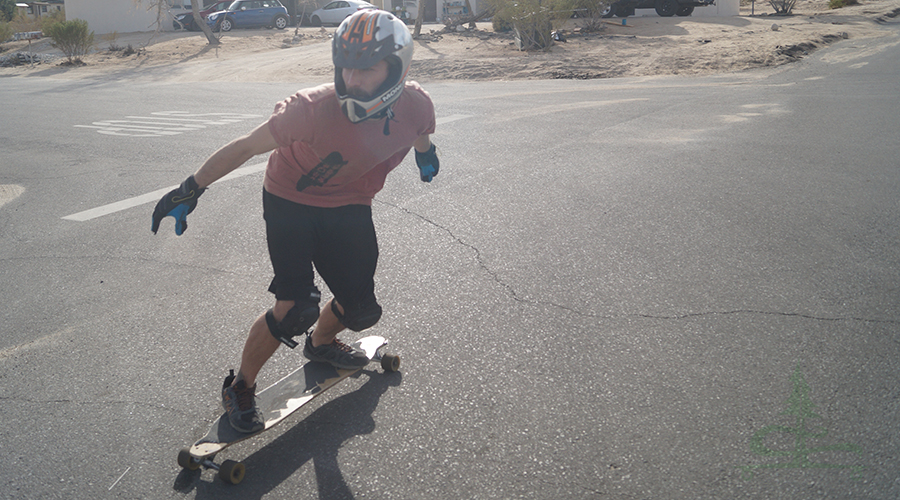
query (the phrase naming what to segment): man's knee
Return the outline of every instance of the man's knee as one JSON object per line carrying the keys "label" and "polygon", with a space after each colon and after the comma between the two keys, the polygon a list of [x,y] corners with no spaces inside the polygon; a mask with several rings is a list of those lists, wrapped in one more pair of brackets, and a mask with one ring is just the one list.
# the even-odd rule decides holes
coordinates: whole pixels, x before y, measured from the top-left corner
{"label": "man's knee", "polygon": [[337,301],[331,300],[331,309],[342,325],[356,332],[359,332],[373,326],[380,320],[382,313],[382,308],[377,302],[373,302],[369,305],[358,309],[345,310],[342,314],[337,306]]}
{"label": "man's knee", "polygon": [[270,333],[277,339],[291,348],[294,348],[299,344],[292,338],[305,333],[314,325],[318,318],[319,314],[319,308],[318,303],[310,301],[297,301],[280,322],[276,320],[272,309],[266,312],[265,319]]}

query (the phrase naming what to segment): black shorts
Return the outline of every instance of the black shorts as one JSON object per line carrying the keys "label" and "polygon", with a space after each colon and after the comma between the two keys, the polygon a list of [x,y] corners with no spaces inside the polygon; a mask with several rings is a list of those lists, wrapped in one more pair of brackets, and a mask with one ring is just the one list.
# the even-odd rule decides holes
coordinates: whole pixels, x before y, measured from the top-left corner
{"label": "black shorts", "polygon": [[378,256],[378,246],[370,206],[352,205],[334,208],[322,208],[303,205],[272,195],[264,190],[263,203],[269,252],[275,275],[269,288],[278,300],[307,300],[317,289],[314,284],[313,265],[343,308],[348,312],[368,307],[375,303],[374,280]]}

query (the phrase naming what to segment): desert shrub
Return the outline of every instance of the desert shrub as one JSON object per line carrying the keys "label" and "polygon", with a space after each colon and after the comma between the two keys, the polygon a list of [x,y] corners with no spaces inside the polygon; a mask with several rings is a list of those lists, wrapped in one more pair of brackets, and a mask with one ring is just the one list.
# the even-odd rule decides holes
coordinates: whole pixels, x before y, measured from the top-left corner
{"label": "desert shrub", "polygon": [[770,0],[769,3],[775,10],[776,15],[790,15],[795,4],[797,0]]}
{"label": "desert shrub", "polygon": [[112,32],[101,36],[102,41],[106,43],[110,52],[115,52],[124,50],[124,48],[118,45],[117,41],[118,39],[118,34],[117,30]]}
{"label": "desert shrub", "polygon": [[68,57],[68,63],[81,62],[81,56],[86,55],[93,44],[94,40],[94,32],[89,30],[87,21],[76,19],[69,21],[59,22],[49,26],[47,34],[52,40],[52,45],[62,51]]}
{"label": "desert shrub", "polygon": [[519,50],[548,50],[552,44],[552,35],[553,29],[552,20],[543,12],[537,11],[532,13],[526,14],[522,17],[513,19],[513,29],[515,33],[516,43]]}
{"label": "desert shrub", "polygon": [[498,33],[511,31],[513,28],[511,20],[501,16],[500,14],[495,14],[492,18],[492,27],[493,31]]}
{"label": "desert shrub", "polygon": [[572,14],[572,0],[489,0],[490,5],[495,9],[494,17],[509,23],[515,32],[517,45],[520,50],[548,50],[552,44],[552,32],[556,26],[561,26]]}
{"label": "desert shrub", "polygon": [[856,0],[829,0],[829,9],[836,9],[852,5],[857,5],[860,3]]}
{"label": "desert shrub", "polygon": [[602,29],[602,15],[605,9],[616,0],[573,0],[572,7],[577,13],[582,26],[582,32],[595,32]]}
{"label": "desert shrub", "polygon": [[0,21],[0,43],[6,42],[12,38],[14,34],[13,30],[9,23],[7,22]]}

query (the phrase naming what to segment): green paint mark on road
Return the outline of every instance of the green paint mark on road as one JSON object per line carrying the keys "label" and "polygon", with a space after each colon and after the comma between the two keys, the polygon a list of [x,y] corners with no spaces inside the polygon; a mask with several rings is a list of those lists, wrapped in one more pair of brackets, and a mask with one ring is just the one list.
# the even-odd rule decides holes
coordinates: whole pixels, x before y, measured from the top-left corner
{"label": "green paint mark on road", "polygon": [[[755,433],[750,442],[751,452],[767,457],[791,457],[791,461],[737,467],[742,470],[742,479],[751,480],[756,469],[795,468],[851,469],[853,479],[860,479],[859,473],[864,466],[834,464],[810,461],[809,454],[828,451],[846,451],[862,455],[862,449],[854,444],[839,444],[809,448],[809,439],[820,439],[826,437],[828,433],[824,428],[810,425],[810,419],[823,418],[814,412],[815,406],[809,397],[810,389],[801,372],[798,364],[791,378],[793,385],[793,391],[787,402],[787,409],[780,415],[791,415],[797,419],[794,427],[778,425],[771,425],[764,427]],[[785,433],[794,435],[794,450],[772,450],[764,444],[765,437],[773,433]]]}

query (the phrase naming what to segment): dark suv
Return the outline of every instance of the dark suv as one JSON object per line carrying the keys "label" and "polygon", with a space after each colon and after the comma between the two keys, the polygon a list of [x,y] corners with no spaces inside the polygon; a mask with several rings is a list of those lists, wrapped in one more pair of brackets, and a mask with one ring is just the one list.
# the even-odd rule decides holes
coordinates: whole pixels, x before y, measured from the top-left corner
{"label": "dark suv", "polygon": [[289,18],[287,9],[277,0],[235,0],[226,10],[210,14],[207,18],[207,24],[215,30],[228,31],[234,28],[263,27],[273,26],[278,29],[283,29],[287,27]]}
{"label": "dark suv", "polygon": [[714,5],[716,0],[619,0],[610,5],[609,9],[604,13],[602,17],[607,18],[615,16],[624,18],[634,14],[636,9],[655,9],[658,15],[662,17],[669,17],[674,15],[683,16],[690,16],[695,7],[701,6]]}
{"label": "dark suv", "polygon": [[[173,28],[176,30],[185,29],[191,31],[195,31],[200,28],[195,24],[192,12],[177,14],[173,21]],[[217,0],[209,6],[199,11],[201,18],[205,20],[211,13],[224,10],[235,0]]]}

